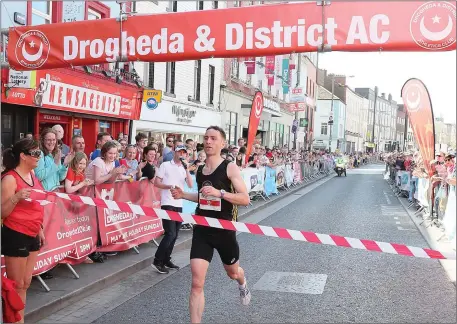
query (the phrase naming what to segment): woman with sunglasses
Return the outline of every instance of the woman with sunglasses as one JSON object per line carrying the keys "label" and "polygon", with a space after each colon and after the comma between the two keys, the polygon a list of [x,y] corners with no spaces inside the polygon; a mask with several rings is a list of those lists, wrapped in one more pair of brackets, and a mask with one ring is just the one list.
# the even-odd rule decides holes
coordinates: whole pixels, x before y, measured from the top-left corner
{"label": "woman with sunglasses", "polygon": [[67,173],[67,166],[71,160],[71,155],[67,155],[62,165],[61,160],[61,152],[57,144],[57,135],[55,131],[49,128],[47,128],[42,131],[40,138],[40,147],[43,154],[43,158],[39,160],[37,167],[35,169],[36,176],[40,181],[45,190],[50,191],[59,186],[61,181],[65,180]]}
{"label": "woman with sunglasses", "polygon": [[[4,256],[7,277],[15,281],[16,289],[25,305],[26,301],[26,293],[31,283],[33,270],[35,265],[39,250],[44,243],[43,225],[44,209],[37,201],[25,201],[29,198],[32,189],[44,190],[33,171],[38,165],[42,154],[38,142],[27,138],[16,142],[12,148],[6,149],[3,153],[3,164],[6,170],[2,173],[1,190],[1,214],[3,225],[1,229],[1,252]],[[22,320],[19,322],[24,323],[24,309],[20,313]]]}

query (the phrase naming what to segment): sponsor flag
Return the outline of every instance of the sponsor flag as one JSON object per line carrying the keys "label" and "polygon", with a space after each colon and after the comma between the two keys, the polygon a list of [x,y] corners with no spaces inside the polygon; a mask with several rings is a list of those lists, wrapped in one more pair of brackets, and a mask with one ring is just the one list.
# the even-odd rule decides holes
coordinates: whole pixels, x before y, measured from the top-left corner
{"label": "sponsor flag", "polygon": [[282,84],[283,94],[288,94],[289,92],[289,72],[290,74],[289,65],[289,59],[283,59],[282,62]]}
{"label": "sponsor flag", "polygon": [[246,163],[248,161],[257,132],[258,127],[263,109],[264,104],[264,100],[263,95],[261,91],[257,91],[254,96],[252,103],[249,121],[248,128],[248,134],[246,152]]}
{"label": "sponsor flag", "polygon": [[420,153],[424,162],[424,166],[428,173],[431,171],[430,162],[435,156],[435,139],[434,118],[431,100],[427,88],[421,80],[413,78],[407,81],[402,87],[401,94],[410,121],[412,126],[415,139],[419,147]]}

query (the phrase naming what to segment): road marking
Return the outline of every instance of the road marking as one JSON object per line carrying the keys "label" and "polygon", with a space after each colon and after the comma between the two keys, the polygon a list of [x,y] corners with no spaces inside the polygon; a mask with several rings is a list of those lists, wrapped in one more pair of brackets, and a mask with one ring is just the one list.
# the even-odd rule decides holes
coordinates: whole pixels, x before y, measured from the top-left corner
{"label": "road marking", "polygon": [[390,199],[387,193],[388,192],[383,191],[385,192],[383,192],[385,197],[388,204],[389,205],[391,205],[392,204]]}
{"label": "road marking", "polygon": [[304,273],[292,272],[285,272],[267,271],[252,288],[255,290],[262,290],[278,292],[285,292],[307,294],[314,294],[319,295],[323,293],[327,279],[327,274]]}
{"label": "road marking", "polygon": [[416,229],[407,229],[400,226],[397,226],[397,229],[403,231],[416,231]]}

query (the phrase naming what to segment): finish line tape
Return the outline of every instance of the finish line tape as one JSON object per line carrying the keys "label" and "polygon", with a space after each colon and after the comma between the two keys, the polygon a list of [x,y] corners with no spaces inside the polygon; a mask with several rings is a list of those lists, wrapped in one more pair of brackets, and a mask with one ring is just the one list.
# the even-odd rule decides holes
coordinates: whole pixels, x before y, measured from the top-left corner
{"label": "finish line tape", "polygon": [[265,226],[254,224],[223,220],[195,215],[186,214],[127,203],[70,194],[55,192],[49,192],[33,189],[31,193],[30,200],[34,200],[39,202],[43,205],[53,203],[46,200],[47,197],[52,196],[71,201],[97,207],[105,208],[116,211],[129,212],[140,215],[150,216],[180,222],[196,224],[203,226],[247,233],[258,235],[287,239],[312,243],[359,249],[364,250],[422,258],[456,260],[456,256],[455,252],[447,252],[392,243],[380,242],[377,241],[310,232],[293,230],[282,228]]}

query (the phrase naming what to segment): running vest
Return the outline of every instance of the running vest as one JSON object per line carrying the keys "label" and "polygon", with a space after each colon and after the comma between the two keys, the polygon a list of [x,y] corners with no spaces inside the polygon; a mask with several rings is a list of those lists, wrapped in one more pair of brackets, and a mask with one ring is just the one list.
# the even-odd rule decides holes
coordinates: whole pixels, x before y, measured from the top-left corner
{"label": "running vest", "polygon": [[214,171],[211,175],[203,175],[203,170],[204,164],[197,169],[196,179],[198,188],[198,204],[196,210],[196,214],[202,216],[233,221],[237,221],[238,211],[238,206],[235,205],[223,199],[214,197],[204,197],[200,194],[200,190],[207,185],[211,186],[218,190],[224,190],[228,193],[235,193],[231,180],[227,177],[227,167],[230,162],[225,159]]}

